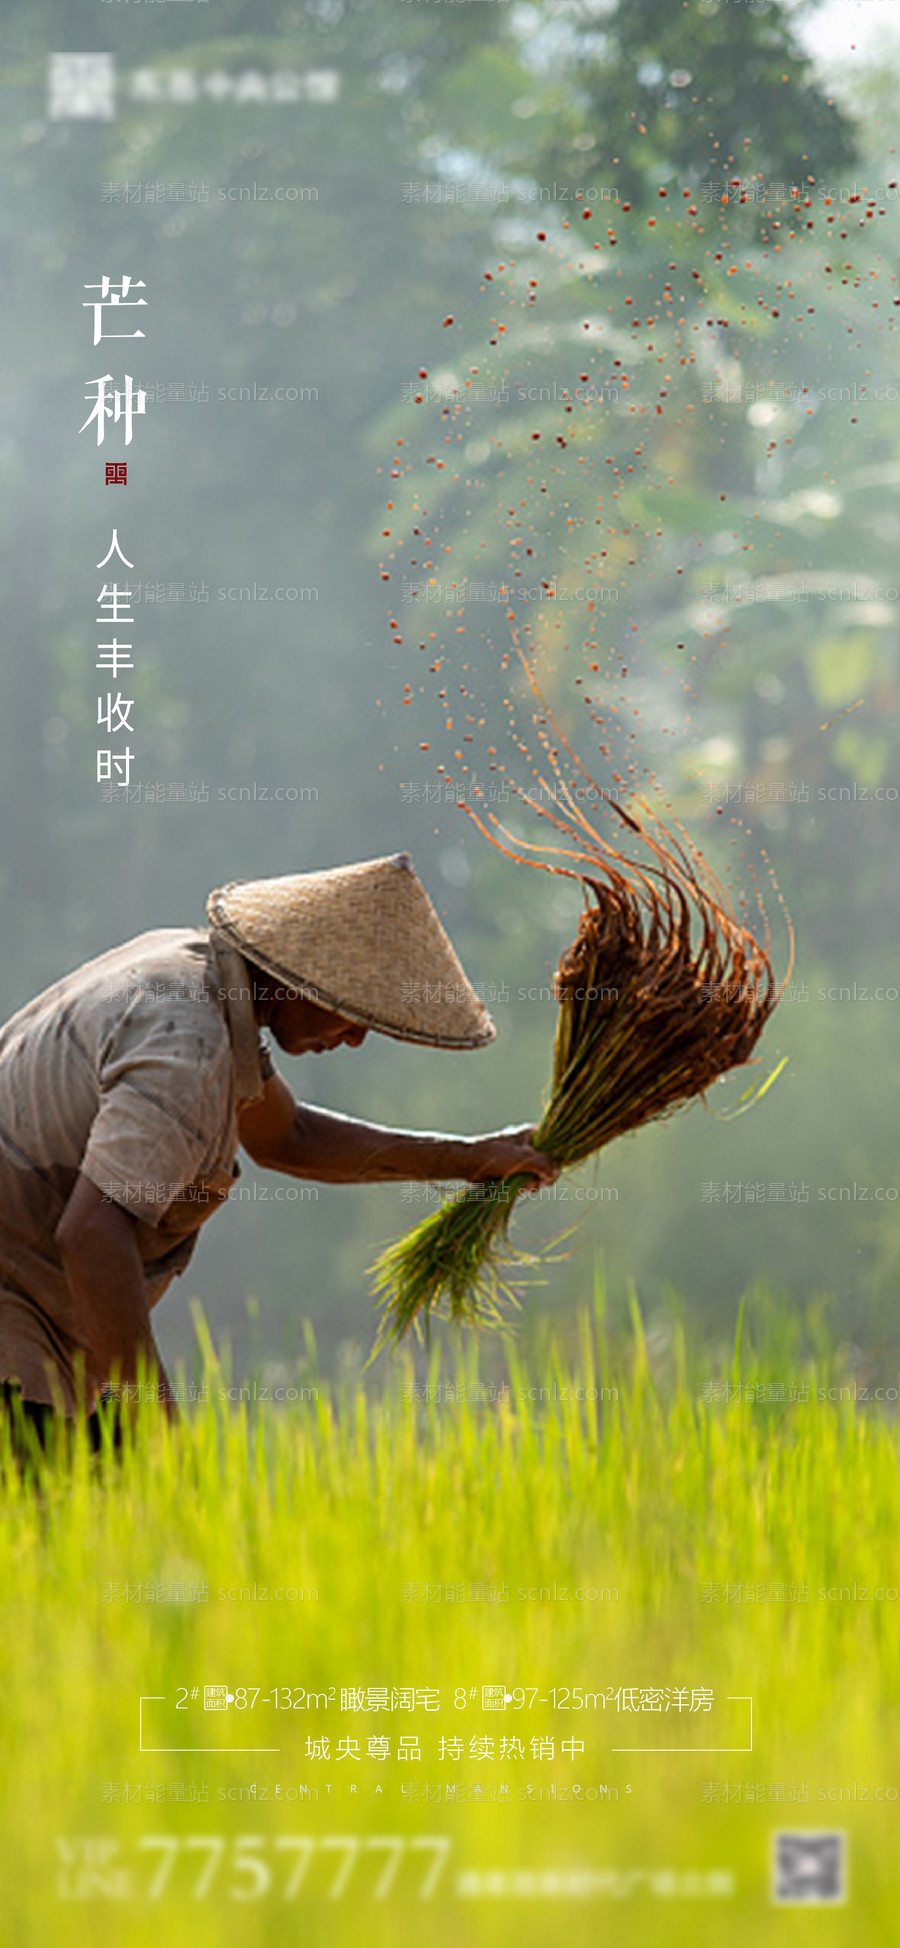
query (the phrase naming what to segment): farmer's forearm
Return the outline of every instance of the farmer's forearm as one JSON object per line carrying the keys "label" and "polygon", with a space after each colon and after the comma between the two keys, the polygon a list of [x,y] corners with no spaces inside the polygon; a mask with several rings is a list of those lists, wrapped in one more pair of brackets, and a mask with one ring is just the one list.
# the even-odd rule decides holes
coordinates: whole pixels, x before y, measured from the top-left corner
{"label": "farmer's forearm", "polygon": [[62,1255],[65,1272],[78,1320],[86,1323],[80,1327],[99,1370],[110,1380],[115,1372],[120,1383],[136,1381],[141,1354],[149,1377],[163,1383],[168,1393],[168,1382],[152,1332],[144,1289],[143,1271],[139,1259],[136,1278],[129,1254],[109,1254],[104,1250],[95,1254],[88,1244]]}
{"label": "farmer's forearm", "polygon": [[324,1182],[448,1181],[469,1176],[476,1139],[459,1136],[408,1132],[363,1122],[298,1103],[289,1130],[276,1157],[267,1158],[268,1166],[288,1174]]}
{"label": "farmer's forearm", "polygon": [[135,1239],[131,1215],[102,1199],[94,1186],[81,1178],[56,1233],[66,1279],[73,1301],[73,1314],[79,1323],[79,1332],[103,1378],[132,1383],[138,1378],[139,1363],[142,1358],[149,1378],[157,1383],[165,1400],[172,1391],[150,1325],[143,1266]]}
{"label": "farmer's forearm", "polygon": [[248,1106],[239,1116],[240,1141],[260,1167],[326,1183],[365,1183],[461,1179],[473,1183],[516,1175],[533,1188],[555,1181],[559,1167],[533,1149],[531,1125],[472,1137],[411,1132],[363,1122],[296,1102],[281,1077],[270,1077],[261,1100]]}

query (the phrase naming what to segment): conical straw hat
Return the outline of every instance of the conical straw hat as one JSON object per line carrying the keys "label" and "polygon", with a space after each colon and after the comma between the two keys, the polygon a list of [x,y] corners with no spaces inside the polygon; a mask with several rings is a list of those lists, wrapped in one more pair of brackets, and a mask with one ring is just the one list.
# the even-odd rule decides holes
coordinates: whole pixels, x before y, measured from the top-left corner
{"label": "conical straw hat", "polygon": [[491,1017],[472,988],[407,853],[313,873],[228,884],[210,894],[206,910],[211,923],[231,944],[288,987],[361,1025],[403,1040],[447,1048],[476,1048],[493,1041],[497,1031]]}

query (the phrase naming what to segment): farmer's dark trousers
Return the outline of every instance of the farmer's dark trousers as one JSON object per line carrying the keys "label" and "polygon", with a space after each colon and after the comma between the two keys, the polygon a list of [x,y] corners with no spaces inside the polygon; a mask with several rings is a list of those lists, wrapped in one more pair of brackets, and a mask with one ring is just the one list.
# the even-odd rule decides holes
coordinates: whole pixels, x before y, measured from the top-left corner
{"label": "farmer's dark trousers", "polygon": [[[6,1417],[11,1427],[13,1449],[19,1461],[33,1458],[35,1444],[45,1456],[60,1449],[63,1438],[68,1438],[73,1424],[49,1404],[23,1399],[17,1382],[3,1381],[0,1385],[0,1410]],[[88,1439],[92,1452],[100,1455],[103,1446],[100,1413],[95,1411],[85,1417]],[[118,1412],[114,1410],[112,1422],[112,1443],[114,1451],[120,1451],[122,1444],[122,1429]]]}

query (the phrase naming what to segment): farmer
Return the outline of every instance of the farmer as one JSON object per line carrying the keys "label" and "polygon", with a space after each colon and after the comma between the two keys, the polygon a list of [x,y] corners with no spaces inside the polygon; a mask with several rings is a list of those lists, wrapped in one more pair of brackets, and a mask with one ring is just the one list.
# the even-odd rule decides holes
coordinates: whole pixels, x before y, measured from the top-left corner
{"label": "farmer", "polygon": [[526,1170],[534,1188],[554,1180],[558,1169],[529,1143],[529,1127],[473,1137],[413,1133],[369,1124],[298,1103],[272,1063],[261,1029],[291,1056],[361,1045],[370,1028],[401,1040],[454,1049],[484,1047],[497,1030],[472,988],[406,853],[333,870],[229,885],[213,893],[206,907],[211,929],[151,931],[83,966],[20,1010],[0,1033],[0,1399],[43,1433],[46,1420],[87,1412],[92,1442],[99,1446],[96,1398],[111,1382],[134,1382],[140,1354],[167,1412],[178,1417],[151,1328],[150,1312],[191,1259],[199,1228],[227,1199],[239,1173],[239,1144],[259,1166],[326,1184],[505,1178]]}

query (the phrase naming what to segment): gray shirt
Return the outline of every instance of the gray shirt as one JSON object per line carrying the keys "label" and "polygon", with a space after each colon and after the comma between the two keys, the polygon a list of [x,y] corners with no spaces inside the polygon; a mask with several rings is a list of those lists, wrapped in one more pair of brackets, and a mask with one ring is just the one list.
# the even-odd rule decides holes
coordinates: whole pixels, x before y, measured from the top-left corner
{"label": "gray shirt", "polygon": [[225,1201],[239,1172],[237,1110],[260,1095],[273,1065],[259,1040],[246,965],[230,946],[203,930],[165,929],[147,933],[77,969],[20,1010],[0,1032],[0,1380],[19,1378],[24,1397],[76,1409],[79,1354],[84,1357],[86,1406],[106,1379],[92,1359],[85,1322],[79,1318],[54,1235],[79,1173],[134,1217],[136,1242],[144,1264],[148,1305],[152,1307],[190,1258],[200,1226]]}

